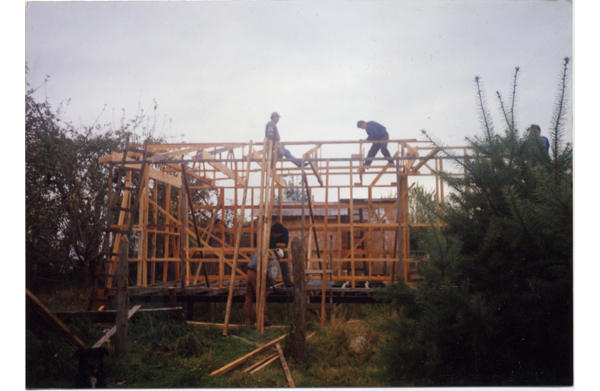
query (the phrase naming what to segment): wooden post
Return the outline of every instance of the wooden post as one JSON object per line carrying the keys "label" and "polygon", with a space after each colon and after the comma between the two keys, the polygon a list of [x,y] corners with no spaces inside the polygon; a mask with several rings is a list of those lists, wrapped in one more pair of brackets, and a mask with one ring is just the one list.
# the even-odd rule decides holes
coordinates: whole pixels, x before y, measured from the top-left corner
{"label": "wooden post", "polygon": [[403,253],[402,254],[403,244],[402,214],[402,201],[401,203],[402,195],[402,178],[400,172],[400,160],[396,160],[396,165],[397,192],[397,239],[398,261],[398,272],[400,276],[404,276]]}
{"label": "wooden post", "polygon": [[235,275],[238,261],[240,244],[241,242],[243,223],[244,219],[245,207],[247,197],[251,162],[252,142],[250,142],[248,156],[247,165],[245,173],[244,186],[241,208],[235,236],[236,240],[235,245],[234,255],[230,281],[226,311],[224,322],[223,335],[227,336],[228,332],[229,320],[233,297],[235,280]]}
{"label": "wooden post", "polygon": [[181,198],[181,223],[180,246],[180,268],[181,286],[181,290],[184,291],[186,283],[185,262],[187,243],[187,234],[186,230],[187,226],[187,213],[188,215],[187,206],[187,189],[186,183],[182,181]]}
{"label": "wooden post", "polygon": [[116,299],[116,324],[117,330],[116,349],[119,355],[127,355],[127,334],[128,312],[129,301],[128,290],[128,259],[129,243],[127,235],[122,235],[120,240],[119,261],[117,271],[117,280],[118,284]]}
{"label": "wooden post", "polygon": [[291,244],[294,280],[294,327],[292,355],[294,359],[305,360],[307,355],[306,348],[306,305],[307,303],[305,281],[304,264],[305,257],[304,244],[298,237],[293,237]]}

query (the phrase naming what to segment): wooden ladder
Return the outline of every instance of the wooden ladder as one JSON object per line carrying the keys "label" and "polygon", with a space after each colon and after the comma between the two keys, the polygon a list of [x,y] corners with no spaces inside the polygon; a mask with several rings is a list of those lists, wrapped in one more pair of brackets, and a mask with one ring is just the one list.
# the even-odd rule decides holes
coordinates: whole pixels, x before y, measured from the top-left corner
{"label": "wooden ladder", "polygon": [[[115,276],[115,269],[119,255],[119,243],[122,235],[131,236],[134,222],[134,215],[138,208],[141,195],[144,186],[145,160],[147,152],[147,140],[143,149],[130,146],[128,136],[123,152],[121,161],[110,164],[107,200],[106,227],[102,250],[102,263],[104,267],[105,279],[104,289],[96,291],[93,297],[89,298],[88,310],[92,310],[99,303],[99,309],[104,309],[109,302],[107,291],[112,287]],[[114,224],[114,211],[119,213],[117,224]]]}

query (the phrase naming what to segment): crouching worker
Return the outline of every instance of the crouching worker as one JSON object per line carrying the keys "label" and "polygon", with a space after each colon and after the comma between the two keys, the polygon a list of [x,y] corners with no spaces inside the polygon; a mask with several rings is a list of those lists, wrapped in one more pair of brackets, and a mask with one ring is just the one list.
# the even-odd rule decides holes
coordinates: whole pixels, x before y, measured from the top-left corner
{"label": "crouching worker", "polygon": [[[246,279],[245,304],[244,308],[245,320],[246,324],[250,325],[255,323],[253,313],[253,303],[257,301],[257,278],[258,252],[252,256],[247,268]],[[267,286],[273,285],[275,279],[279,273],[278,259],[283,257],[283,252],[280,248],[274,251],[268,251],[267,280]],[[265,294],[263,303],[264,313],[264,326],[269,326],[272,324],[268,321],[266,307],[266,294]]]}

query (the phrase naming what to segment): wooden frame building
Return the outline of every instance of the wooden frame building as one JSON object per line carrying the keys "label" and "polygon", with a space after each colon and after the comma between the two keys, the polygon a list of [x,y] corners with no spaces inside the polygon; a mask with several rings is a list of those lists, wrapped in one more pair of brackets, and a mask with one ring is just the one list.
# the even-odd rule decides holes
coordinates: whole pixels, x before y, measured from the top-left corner
{"label": "wooden frame building", "polygon": [[[306,150],[297,162],[273,159],[271,151],[278,146],[265,139],[263,143],[224,143],[166,144],[127,146],[122,154],[114,152],[100,159],[101,163],[110,164],[108,231],[105,242],[106,287],[110,288],[118,259],[120,235],[130,235],[130,289],[148,289],[171,285],[183,289],[210,287],[224,288],[245,279],[245,266],[253,253],[266,251],[269,229],[272,219],[280,219],[290,230],[290,235],[302,238],[307,247],[307,270],[328,270],[328,279],[346,283],[353,288],[369,282],[387,282],[399,275],[410,283],[414,277],[412,265],[415,261],[411,255],[409,227],[416,224],[409,221],[408,192],[415,181],[427,179],[435,186],[436,202],[444,202],[444,186],[435,173],[443,169],[444,157],[438,155],[439,150],[417,140],[391,140],[387,142],[395,165],[380,157],[374,158],[372,166],[363,172],[364,146],[370,147],[370,141],[348,141],[290,142],[279,145]],[[356,153],[344,158],[329,158],[322,152],[325,147],[357,149]],[[302,195],[296,203],[283,201],[285,190],[295,189]],[[225,221],[225,226],[214,227],[217,219]],[[466,155],[466,147],[456,147],[460,151]],[[315,273],[318,279],[325,274]]]}

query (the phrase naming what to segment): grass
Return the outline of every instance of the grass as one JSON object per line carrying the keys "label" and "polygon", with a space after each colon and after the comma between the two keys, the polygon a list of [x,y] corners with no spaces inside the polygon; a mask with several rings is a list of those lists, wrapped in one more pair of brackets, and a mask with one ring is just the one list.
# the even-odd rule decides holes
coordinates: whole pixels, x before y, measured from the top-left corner
{"label": "grass", "polygon": [[[210,376],[210,373],[256,349],[256,344],[266,343],[286,333],[288,329],[268,329],[263,335],[250,326],[230,328],[229,335],[242,338],[223,337],[221,328],[174,322],[147,313],[130,319],[128,330],[128,355],[118,356],[111,341],[106,346],[110,354],[105,360],[108,388],[247,388],[288,387],[288,382],[278,360],[257,374],[243,373],[243,369],[275,352],[269,349],[250,358],[238,368],[220,376]],[[377,349],[385,340],[377,330],[383,308],[378,306],[348,305],[338,308],[323,330],[319,329],[320,321],[316,316],[310,316],[309,332],[317,332],[307,343],[307,360],[299,362],[290,358],[288,340],[284,340],[282,344],[291,373],[297,387],[389,387]],[[77,364],[73,356],[75,349],[59,340],[42,340],[27,332],[26,388],[71,388]],[[57,292],[52,298],[40,297],[42,301],[54,310],[83,310],[77,291]],[[99,325],[83,321],[67,325],[88,346],[93,345],[111,325]],[[211,312],[208,304],[199,304],[194,308],[196,321],[223,322],[224,306],[214,304]],[[269,317],[275,324],[289,324],[291,320],[290,304],[269,305]],[[243,309],[234,307],[232,323],[241,323]]]}

